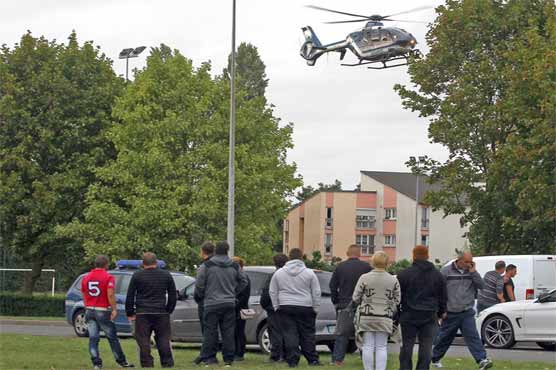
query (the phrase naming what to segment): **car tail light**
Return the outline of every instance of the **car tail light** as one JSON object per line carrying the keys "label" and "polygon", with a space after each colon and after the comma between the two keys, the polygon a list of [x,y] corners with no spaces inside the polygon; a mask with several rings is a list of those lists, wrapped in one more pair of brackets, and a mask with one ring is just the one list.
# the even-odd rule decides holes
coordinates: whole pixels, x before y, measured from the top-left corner
{"label": "car tail light", "polygon": [[534,299],[534,289],[526,289],[525,296],[526,299]]}

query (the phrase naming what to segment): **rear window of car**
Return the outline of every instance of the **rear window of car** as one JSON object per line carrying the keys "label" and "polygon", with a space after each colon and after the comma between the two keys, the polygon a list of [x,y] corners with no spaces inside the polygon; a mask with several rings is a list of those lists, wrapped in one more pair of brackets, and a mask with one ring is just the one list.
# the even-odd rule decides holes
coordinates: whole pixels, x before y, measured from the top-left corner
{"label": "rear window of car", "polygon": [[333,274],[329,272],[315,271],[320,284],[321,292],[322,295],[331,295],[329,285],[332,275]]}

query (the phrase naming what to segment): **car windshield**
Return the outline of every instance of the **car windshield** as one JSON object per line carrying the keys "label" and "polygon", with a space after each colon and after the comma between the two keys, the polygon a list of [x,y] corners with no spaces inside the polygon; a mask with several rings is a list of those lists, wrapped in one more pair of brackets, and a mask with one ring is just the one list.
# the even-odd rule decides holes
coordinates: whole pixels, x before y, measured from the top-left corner
{"label": "car windshield", "polygon": [[180,291],[192,284],[195,280],[194,278],[189,276],[178,274],[172,274],[176,287],[177,288],[175,289]]}

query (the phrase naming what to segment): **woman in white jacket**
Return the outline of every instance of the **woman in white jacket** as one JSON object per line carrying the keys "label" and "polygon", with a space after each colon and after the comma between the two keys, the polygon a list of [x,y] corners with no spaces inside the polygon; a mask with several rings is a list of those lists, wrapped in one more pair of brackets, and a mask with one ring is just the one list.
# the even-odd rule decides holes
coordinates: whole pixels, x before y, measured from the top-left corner
{"label": "woman in white jacket", "polygon": [[[387,344],[388,338],[393,329],[393,318],[401,299],[400,287],[397,279],[384,270],[389,262],[386,253],[379,251],[373,255],[372,260],[373,270],[361,276],[356,286],[352,297],[357,306],[355,318],[356,340],[358,345],[362,350],[364,370],[386,370],[387,358]],[[372,366],[376,356],[376,367]]]}

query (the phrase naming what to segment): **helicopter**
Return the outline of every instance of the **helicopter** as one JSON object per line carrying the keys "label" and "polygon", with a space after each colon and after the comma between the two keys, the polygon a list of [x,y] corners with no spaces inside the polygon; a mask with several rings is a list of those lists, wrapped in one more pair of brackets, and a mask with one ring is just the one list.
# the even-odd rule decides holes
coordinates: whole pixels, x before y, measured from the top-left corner
{"label": "helicopter", "polygon": [[[326,22],[328,24],[351,23],[367,21],[366,25],[361,29],[350,33],[344,40],[323,45],[311,27],[307,26],[302,28],[305,40],[301,47],[300,54],[307,62],[308,66],[314,66],[318,58],[327,52],[339,52],[342,61],[348,49],[359,59],[358,63],[349,64],[343,63],[342,66],[356,66],[367,65],[371,69],[382,69],[406,65],[410,62],[410,58],[421,58],[421,52],[415,48],[417,41],[412,34],[403,29],[395,27],[385,27],[383,22],[390,21],[417,23],[427,23],[418,21],[406,21],[391,19],[391,17],[430,8],[429,5],[385,16],[377,15],[363,15],[344,12],[311,5],[307,5],[310,8],[345,15],[359,18],[350,20]],[[402,62],[389,63],[401,60],[405,62]]]}

